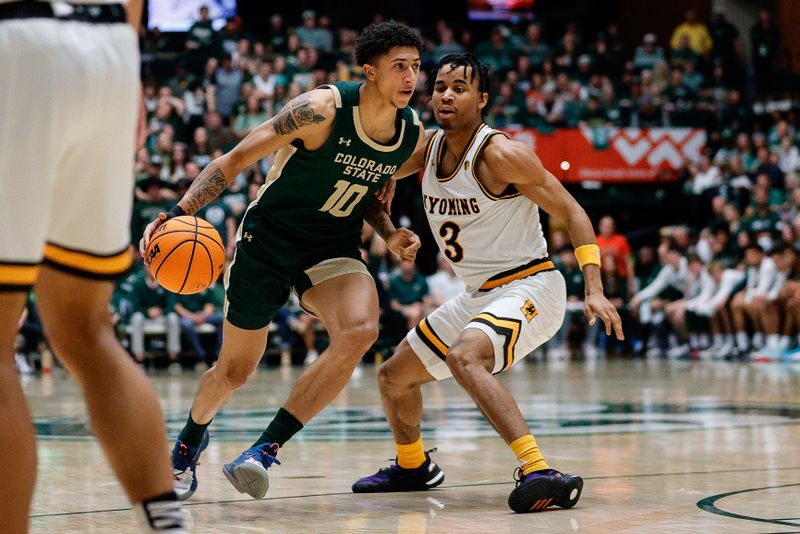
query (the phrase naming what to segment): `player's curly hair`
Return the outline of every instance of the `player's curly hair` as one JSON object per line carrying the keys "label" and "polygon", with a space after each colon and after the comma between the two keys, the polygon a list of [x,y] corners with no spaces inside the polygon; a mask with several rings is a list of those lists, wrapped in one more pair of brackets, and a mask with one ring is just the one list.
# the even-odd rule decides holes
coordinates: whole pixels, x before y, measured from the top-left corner
{"label": "player's curly hair", "polygon": [[362,31],[356,42],[356,60],[358,65],[374,64],[380,56],[384,55],[393,47],[415,47],[422,54],[423,44],[421,37],[412,29],[391,19],[390,21],[372,24]]}
{"label": "player's curly hair", "polygon": [[[469,81],[471,84],[477,75],[478,79],[478,89],[480,93],[489,93],[489,70],[488,66],[479,60],[478,57],[470,53],[463,53],[459,54],[450,54],[445,56],[433,67],[427,80],[427,91],[428,95],[432,95],[434,90],[435,83],[438,72],[443,68],[449,66],[451,71],[463,66],[465,70],[465,78],[467,74],[467,67],[471,67],[471,71],[469,74]],[[482,110],[482,116],[486,116],[489,106],[487,105]]]}

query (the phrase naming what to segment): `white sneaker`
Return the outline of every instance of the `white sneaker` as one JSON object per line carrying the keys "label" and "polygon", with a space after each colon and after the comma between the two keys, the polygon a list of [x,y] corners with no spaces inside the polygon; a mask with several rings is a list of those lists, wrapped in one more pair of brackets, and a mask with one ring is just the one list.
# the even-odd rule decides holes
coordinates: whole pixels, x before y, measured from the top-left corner
{"label": "white sneaker", "polygon": [[689,353],[689,346],[685,344],[682,345],[678,345],[667,350],[667,354],[668,358],[673,359],[679,358],[684,356]]}
{"label": "white sneaker", "polygon": [[582,349],[586,358],[596,358],[598,355],[598,349],[596,345],[589,343],[585,343],[587,344],[583,344]]}
{"label": "white sneaker", "polygon": [[553,347],[548,349],[547,353],[550,359],[562,360],[568,358],[568,350],[563,346]]}
{"label": "white sneaker", "polygon": [[17,369],[20,374],[25,375],[29,375],[34,373],[34,369],[28,362],[26,356],[20,353],[15,353],[15,364]]}
{"label": "white sneaker", "polygon": [[663,351],[660,347],[656,346],[653,347],[648,349],[647,348],[646,355],[648,358],[658,358],[663,356]]}
{"label": "white sneaker", "polygon": [[315,350],[309,350],[304,360],[304,365],[309,365],[313,363],[318,359],[319,355],[319,353]]}

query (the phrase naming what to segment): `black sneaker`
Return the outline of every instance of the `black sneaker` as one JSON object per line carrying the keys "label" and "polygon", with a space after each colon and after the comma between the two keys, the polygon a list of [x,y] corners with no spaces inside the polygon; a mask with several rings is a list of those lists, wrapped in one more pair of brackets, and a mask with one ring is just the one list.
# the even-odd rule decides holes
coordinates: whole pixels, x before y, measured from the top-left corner
{"label": "black sneaker", "polygon": [[523,476],[521,468],[517,468],[514,474],[516,485],[509,497],[508,502],[510,508],[517,513],[539,512],[554,504],[562,508],[572,508],[579,500],[583,486],[583,481],[581,477],[564,473],[551,469],[547,469],[533,472]]}
{"label": "black sneaker", "polygon": [[441,484],[444,480],[444,474],[436,464],[430,459],[430,453],[436,451],[435,447],[425,453],[426,460],[420,467],[413,469],[405,469],[395,463],[387,467],[382,468],[373,475],[359,479],[352,485],[352,492],[359,493],[394,492],[409,491],[422,491],[431,489]]}

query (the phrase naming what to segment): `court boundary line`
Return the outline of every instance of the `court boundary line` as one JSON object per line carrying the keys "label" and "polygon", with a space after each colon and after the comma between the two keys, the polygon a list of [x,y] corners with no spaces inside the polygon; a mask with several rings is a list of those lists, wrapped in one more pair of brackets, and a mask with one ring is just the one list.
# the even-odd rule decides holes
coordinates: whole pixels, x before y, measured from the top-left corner
{"label": "court boundary line", "polygon": [[[739,490],[711,496],[702,499],[696,503],[697,507],[706,512],[736,519],[773,524],[785,526],[796,527],[800,526],[800,523],[792,522],[782,519],[771,519],[745,515],[732,512],[718,508],[715,503],[720,500],[734,495],[771,489],[800,486],[800,483],[792,483],[788,484],[776,485]],[[800,518],[788,518],[791,519],[800,519]]]}
{"label": "court boundary line", "polygon": [[[800,465],[791,467],[776,467],[720,470],[710,471],[696,471],[669,473],[649,473],[615,476],[604,476],[582,477],[585,481],[594,480],[624,479],[654,477],[675,476],[685,476],[711,474],[740,473],[766,471],[800,470]],[[190,502],[183,502],[184,506],[222,505],[227,504],[255,503],[265,501],[276,501],[292,499],[356,495],[351,491],[282,496],[265,499],[229,499],[212,501]],[[130,511],[131,507],[111,509],[33,514],[28,517],[34,519],[119,512]],[[512,480],[498,482],[488,482],[445,485],[439,486],[439,489],[481,487],[500,485],[510,485]],[[739,491],[712,497],[722,498],[737,493],[772,488],[768,487]],[[800,483],[793,483],[775,487],[798,486]],[[721,510],[717,512],[711,512],[720,515],[727,515],[727,512]],[[709,498],[697,502],[699,508],[701,502]],[[756,519],[762,521],[771,522],[775,521]],[[438,490],[431,490],[425,493],[435,492]],[[789,524],[789,526],[798,526],[798,524]]]}

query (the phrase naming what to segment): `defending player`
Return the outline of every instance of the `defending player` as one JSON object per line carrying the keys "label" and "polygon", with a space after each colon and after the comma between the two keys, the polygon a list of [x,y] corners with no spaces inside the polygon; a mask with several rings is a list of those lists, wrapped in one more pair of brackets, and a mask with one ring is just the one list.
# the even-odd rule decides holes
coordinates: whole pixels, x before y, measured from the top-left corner
{"label": "defending player", "polygon": [[463,294],[438,308],[410,331],[393,356],[379,369],[379,382],[385,410],[396,441],[397,463],[353,484],[353,492],[421,491],[441,484],[445,476],[423,449],[420,428],[422,409],[421,384],[453,376],[470,395],[522,464],[515,473],[517,483],[509,498],[509,506],[516,512],[540,511],[554,504],[568,509],[578,502],[583,484],[581,477],[561,473],[549,467],[510,392],[492,375],[501,372],[548,340],[559,329],[565,313],[566,297],[564,279],[547,256],[547,247],[539,220],[538,205],[552,215],[568,222],[570,235],[586,280],[585,313],[593,325],[599,315],[609,334],[613,331],[622,340],[622,326],[615,308],[602,294],[598,249],[590,220],[575,200],[547,170],[531,150],[481,122],[488,99],[488,69],[470,53],[443,57],[430,77],[433,111],[441,130],[428,133],[426,150],[418,150],[397,175],[424,169],[422,192],[427,216],[438,245],[468,289]]}
{"label": "defending player", "polygon": [[[341,391],[361,357],[377,338],[379,310],[375,284],[359,254],[362,220],[366,219],[387,242],[389,249],[406,261],[413,261],[420,241],[410,230],[396,229],[373,196],[423,141],[424,132],[415,112],[407,107],[417,80],[422,42],[414,32],[399,23],[389,22],[366,27],[358,40],[356,55],[365,72],[367,83],[335,83],[296,97],[278,115],[258,127],[227,154],[211,162],[169,215],[192,214],[220,194],[244,167],[276,151],[274,163],[256,201],[250,205],[238,230],[236,253],[225,277],[226,297],[223,343],[218,363],[203,375],[188,419],[173,450],[172,459],[178,497],[188,498],[197,488],[196,464],[208,441],[207,426],[237,388],[245,383],[265,352],[269,322],[294,288],[304,308],[318,317],[329,332],[330,346],[299,377],[287,401],[255,444],[223,469],[226,476],[238,491],[262,499],[268,488],[267,469],[276,461],[277,450]],[[141,246],[143,252],[156,225],[168,217],[164,215],[147,228]]]}

